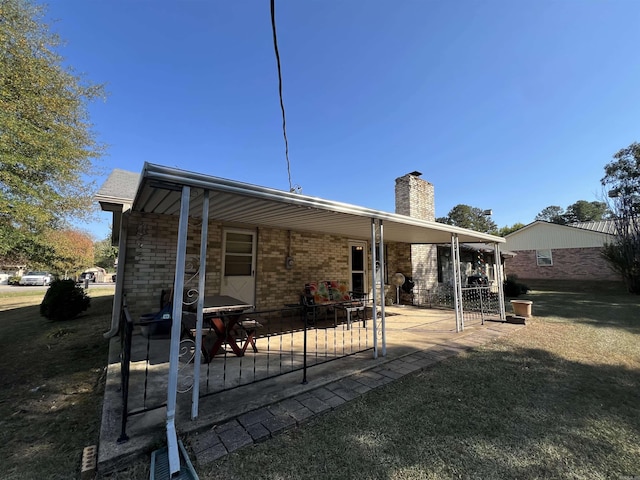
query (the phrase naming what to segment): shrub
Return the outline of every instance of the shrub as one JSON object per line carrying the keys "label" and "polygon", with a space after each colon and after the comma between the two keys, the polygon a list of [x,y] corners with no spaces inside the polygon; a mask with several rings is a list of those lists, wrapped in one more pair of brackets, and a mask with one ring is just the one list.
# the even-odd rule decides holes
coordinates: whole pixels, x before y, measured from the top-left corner
{"label": "shrub", "polygon": [[40,306],[40,314],[50,320],[54,321],[69,320],[75,318],[82,312],[87,310],[90,305],[90,298],[86,295],[85,291],[72,280],[54,280],[48,289]]}
{"label": "shrub", "polygon": [[527,285],[517,282],[517,276],[507,276],[507,277],[504,283],[504,295],[508,297],[517,297],[522,294],[526,294],[529,290],[529,288]]}

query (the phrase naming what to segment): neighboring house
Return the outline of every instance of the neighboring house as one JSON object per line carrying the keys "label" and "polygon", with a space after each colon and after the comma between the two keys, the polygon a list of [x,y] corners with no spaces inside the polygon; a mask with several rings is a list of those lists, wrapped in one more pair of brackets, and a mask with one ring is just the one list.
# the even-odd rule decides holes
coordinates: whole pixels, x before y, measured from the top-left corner
{"label": "neighboring house", "polygon": [[570,225],[562,225],[541,221],[534,222],[506,236],[506,249],[517,254],[506,261],[505,270],[507,275],[517,275],[520,279],[587,280],[619,281],[621,276],[612,270],[601,254],[604,244],[613,242],[613,222],[587,222]]}

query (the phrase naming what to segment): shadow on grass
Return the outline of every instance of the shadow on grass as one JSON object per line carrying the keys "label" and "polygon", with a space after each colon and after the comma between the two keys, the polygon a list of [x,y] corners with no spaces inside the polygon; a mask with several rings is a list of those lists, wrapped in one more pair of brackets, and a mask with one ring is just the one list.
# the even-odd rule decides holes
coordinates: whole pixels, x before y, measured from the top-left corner
{"label": "shadow on grass", "polygon": [[502,349],[496,347],[447,360],[436,367],[408,377],[368,394],[330,415],[321,417],[306,428],[293,431],[251,449],[246,449],[199,470],[200,478],[378,478],[382,479],[439,478],[605,478],[638,474],[640,467],[637,446],[640,441],[640,371],[614,366],[595,366],[569,361],[539,349]]}
{"label": "shadow on grass", "polygon": [[623,329],[633,333],[640,333],[640,296],[626,293],[618,284],[611,285],[590,283],[582,286],[573,286],[567,283],[548,282],[536,284],[532,291],[518,298],[533,301],[532,312],[535,317],[546,317],[551,319],[559,317],[573,322],[586,324],[599,327],[610,327]]}

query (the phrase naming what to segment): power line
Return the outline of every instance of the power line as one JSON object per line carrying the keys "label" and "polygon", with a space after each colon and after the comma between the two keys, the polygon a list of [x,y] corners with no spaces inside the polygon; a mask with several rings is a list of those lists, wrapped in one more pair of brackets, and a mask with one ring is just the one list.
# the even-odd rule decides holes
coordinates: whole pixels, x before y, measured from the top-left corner
{"label": "power line", "polygon": [[296,190],[293,186],[291,178],[291,170],[290,166],[288,142],[286,130],[286,118],[282,90],[282,84],[281,65],[278,47],[277,38],[275,18],[275,0],[271,0],[270,4],[271,6],[271,20],[275,55],[277,62],[277,68],[279,84],[279,96],[282,115],[282,122],[283,134],[285,145],[285,153],[287,165],[287,169],[290,191],[292,192]]}

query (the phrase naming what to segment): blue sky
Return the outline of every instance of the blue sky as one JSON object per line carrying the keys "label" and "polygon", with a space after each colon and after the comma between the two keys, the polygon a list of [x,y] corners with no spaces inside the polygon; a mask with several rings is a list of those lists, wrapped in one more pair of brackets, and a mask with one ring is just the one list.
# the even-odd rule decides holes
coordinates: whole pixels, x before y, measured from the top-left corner
{"label": "blue sky", "polygon": [[[602,169],[616,151],[640,139],[640,2],[635,0],[407,1],[277,0],[276,14],[293,184],[302,186],[302,193],[387,211],[394,211],[394,179],[417,169],[435,186],[436,216],[444,216],[459,203],[493,210],[493,220],[500,226],[529,222],[548,205],[566,207],[578,200],[599,200]],[[123,0],[53,0],[47,14],[54,20],[53,29],[67,42],[61,52],[69,65],[92,81],[106,84],[108,100],[90,104],[90,113],[99,139],[108,145],[108,152],[99,165],[103,172],[94,179],[100,185],[113,167],[139,172],[147,161],[288,191],[289,187],[281,123],[276,66],[271,33],[269,1]],[[109,216],[102,213],[100,223],[89,227],[99,239],[108,235]]]}

